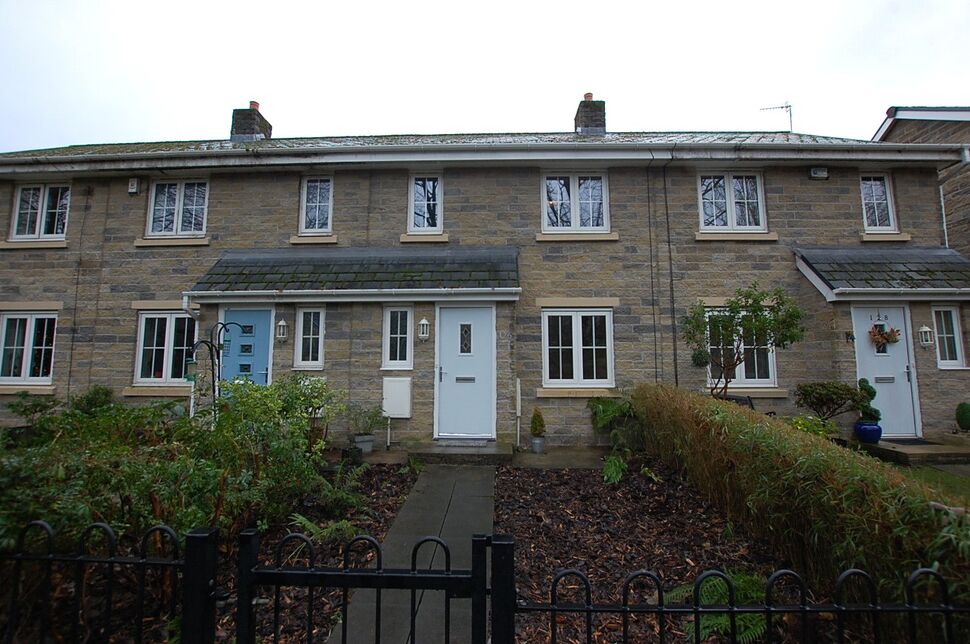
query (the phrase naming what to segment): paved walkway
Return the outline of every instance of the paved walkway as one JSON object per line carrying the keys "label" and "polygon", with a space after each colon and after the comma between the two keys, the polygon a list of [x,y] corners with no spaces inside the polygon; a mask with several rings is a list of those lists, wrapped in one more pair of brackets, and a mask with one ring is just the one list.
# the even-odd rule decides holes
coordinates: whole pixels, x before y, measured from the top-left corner
{"label": "paved walkway", "polygon": [[[493,528],[495,468],[486,466],[428,465],[419,477],[412,491],[393,522],[383,545],[384,567],[389,568],[410,568],[413,544],[425,536],[437,536],[450,546],[452,569],[471,569],[471,539],[473,534],[491,534]],[[382,595],[381,642],[388,644],[408,644],[410,623],[410,591],[384,591]],[[418,611],[416,621],[416,642],[425,643],[446,642],[444,631],[444,593],[437,591],[418,592]],[[376,610],[375,590],[358,590],[352,595],[347,624],[348,643],[372,644],[375,640],[374,626]],[[451,643],[470,642],[471,600],[451,600]],[[418,568],[444,568],[444,557],[439,548],[428,545],[422,547],[417,563]],[[340,643],[342,633],[340,624],[330,638],[330,643]]]}

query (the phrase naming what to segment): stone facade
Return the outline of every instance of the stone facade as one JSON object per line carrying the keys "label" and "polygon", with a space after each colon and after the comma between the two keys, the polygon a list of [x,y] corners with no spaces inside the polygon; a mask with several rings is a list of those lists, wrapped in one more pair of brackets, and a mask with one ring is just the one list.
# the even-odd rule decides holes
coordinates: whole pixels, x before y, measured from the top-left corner
{"label": "stone facade", "polygon": [[[543,388],[542,307],[604,305],[612,309],[615,389],[605,394],[627,391],[640,382],[668,382],[703,391],[707,372],[693,366],[679,331],[680,320],[695,300],[725,298],[756,280],[764,287],[784,287],[808,313],[806,340],[777,354],[777,387],[750,390],[759,409],[793,414],[792,391],[801,382],[826,379],[856,380],[848,304],[829,304],[795,267],[793,248],[804,246],[872,247],[863,237],[859,163],[830,163],[827,181],[809,180],[808,163],[746,163],[762,177],[768,233],[736,239],[699,234],[697,176],[704,166],[697,163],[594,165],[608,177],[610,233],[567,240],[542,234],[540,186],[545,166],[530,161],[490,166],[470,163],[434,167],[442,178],[444,235],[426,240],[457,247],[517,246],[521,291],[518,302],[496,302],[498,440],[515,441],[517,380],[521,383],[523,443],[533,408],[544,410],[550,444],[591,444],[605,441],[591,431],[586,405],[590,392]],[[228,249],[280,248],[311,241],[345,247],[394,248],[406,246],[409,171],[422,171],[422,166],[353,168],[322,164],[303,168],[215,169],[208,172],[186,171],[185,176],[209,181],[206,237],[152,246],[145,236],[151,182],[159,175],[137,172],[104,177],[84,173],[57,176],[72,183],[71,211],[64,248],[9,242],[0,247],[0,303],[58,302],[58,324],[52,386],[31,389],[63,398],[103,383],[135,401],[147,395],[185,397],[185,388],[133,387],[139,310],[181,310],[180,298]],[[382,376],[391,375],[381,369],[382,302],[326,302],[323,370],[310,372],[349,392],[351,401],[380,404]],[[904,242],[878,242],[886,247],[942,245],[942,232],[935,164],[900,164],[889,168],[900,229],[912,238]],[[415,302],[414,319],[432,321],[431,341],[415,343],[412,371],[413,419],[392,421],[392,438],[397,444],[432,438],[435,366],[435,303]],[[970,371],[940,371],[929,353],[916,351],[925,432],[950,430],[954,390],[970,390]],[[333,176],[332,236],[317,239],[297,238],[302,177],[321,174]],[[0,226],[9,230],[18,180],[0,171]],[[294,368],[293,340],[275,345],[272,372],[278,375]],[[296,304],[275,303],[275,314],[294,330]],[[200,338],[218,316],[216,305],[201,306]],[[914,329],[928,320],[928,303],[911,307]],[[962,310],[965,353],[970,326],[966,305]],[[0,385],[0,404],[21,387]],[[138,194],[128,194],[132,176],[140,180]],[[0,414],[4,423],[16,422],[4,409]]]}

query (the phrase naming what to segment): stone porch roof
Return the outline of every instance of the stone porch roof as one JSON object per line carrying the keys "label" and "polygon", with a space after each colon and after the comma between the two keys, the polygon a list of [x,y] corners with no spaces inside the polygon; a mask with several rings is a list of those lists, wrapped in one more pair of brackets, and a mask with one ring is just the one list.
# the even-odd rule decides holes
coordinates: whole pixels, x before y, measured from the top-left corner
{"label": "stone porch roof", "polygon": [[253,296],[279,300],[332,296],[336,299],[347,299],[354,294],[360,299],[388,300],[393,296],[446,295],[517,295],[519,289],[518,248],[305,248],[270,250],[228,250],[186,295],[195,301]]}
{"label": "stone porch roof", "polygon": [[952,249],[934,247],[927,248],[795,248],[796,263],[803,274],[831,301],[843,299],[970,299],[970,261]]}

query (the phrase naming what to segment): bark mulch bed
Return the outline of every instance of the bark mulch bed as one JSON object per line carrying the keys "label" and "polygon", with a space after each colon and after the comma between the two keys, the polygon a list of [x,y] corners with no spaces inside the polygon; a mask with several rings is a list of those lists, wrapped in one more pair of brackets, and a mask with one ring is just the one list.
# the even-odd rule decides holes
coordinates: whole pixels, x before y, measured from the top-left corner
{"label": "bark mulch bed", "polygon": [[[642,569],[651,570],[662,578],[665,591],[693,581],[705,570],[716,569],[767,576],[783,563],[776,560],[766,545],[746,536],[740,526],[732,526],[724,516],[675,472],[658,461],[648,460],[631,464],[628,476],[616,485],[606,485],[599,470],[538,470],[501,467],[497,473],[495,497],[495,533],[513,535],[516,541],[516,582],[519,599],[549,603],[552,579],[561,569],[576,568],[590,579],[593,603],[620,604],[623,580],[629,573]],[[517,615],[517,635],[520,642],[550,641],[550,619],[548,613],[525,613]],[[619,642],[622,624],[620,615],[601,614],[593,617],[594,642]],[[559,642],[585,641],[585,623],[581,616],[557,615]],[[560,602],[582,601],[582,586],[574,576],[560,582]],[[656,632],[656,621],[651,617],[633,618],[640,642]],[[636,587],[630,603],[657,602],[645,585]],[[667,641],[677,641],[688,625],[679,620]],[[662,479],[659,483],[638,473],[644,464]]]}

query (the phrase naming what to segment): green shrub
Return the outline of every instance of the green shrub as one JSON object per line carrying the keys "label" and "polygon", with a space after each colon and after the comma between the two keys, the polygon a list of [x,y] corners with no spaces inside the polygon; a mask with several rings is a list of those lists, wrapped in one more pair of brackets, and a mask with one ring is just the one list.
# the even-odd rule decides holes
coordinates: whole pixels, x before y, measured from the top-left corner
{"label": "green shrub", "polygon": [[294,504],[311,494],[331,503],[336,513],[361,502],[347,487],[352,481],[349,474],[329,482],[320,475],[321,443],[311,444],[308,419],[314,407],[323,404],[330,391],[314,390],[300,378],[281,378],[266,388],[248,383],[223,383],[224,397],[217,402],[218,409],[206,409],[190,419],[173,402],[134,406],[107,401],[103,391],[83,398],[59,413],[42,418],[46,440],[0,453],[0,547],[9,547],[21,527],[31,519],[46,519],[70,543],[90,521],[104,521],[121,533],[137,535],[155,523],[165,523],[180,531],[207,526],[219,526],[227,539],[259,517],[274,524],[285,520]]}
{"label": "green shrub", "polygon": [[604,398],[598,397],[589,399],[587,406],[591,412],[591,422],[595,431],[609,435],[613,450],[621,452],[625,450],[642,451],[644,445],[636,440],[640,434],[636,430],[637,423],[629,398]]}
{"label": "green shrub", "polygon": [[850,384],[832,381],[803,383],[795,388],[795,402],[797,406],[807,408],[813,411],[818,418],[826,420],[855,409],[862,400],[859,389]]}
{"label": "green shrub", "polygon": [[603,480],[608,484],[615,484],[622,480],[628,469],[628,465],[624,458],[617,454],[612,454],[605,460],[603,471]]}
{"label": "green shrub", "polygon": [[833,421],[807,415],[787,418],[784,420],[788,425],[800,431],[823,437],[828,437],[839,433],[839,426]]}
{"label": "green shrub", "polygon": [[860,416],[860,420],[864,422],[878,423],[881,419],[881,411],[870,404],[876,398],[877,393],[866,378],[861,378],[858,382],[861,400],[858,404],[858,409]]}
{"label": "green shrub", "polygon": [[900,599],[906,576],[918,567],[936,567],[951,583],[952,596],[970,601],[970,526],[966,518],[932,508],[930,502],[957,503],[870,456],[848,450],[741,407],[665,385],[642,385],[636,389],[631,399],[648,450],[687,475],[694,485],[727,513],[729,519],[771,543],[777,553],[792,561],[795,569],[823,592],[830,592],[839,571],[855,566],[869,571],[891,598]]}
{"label": "green shrub", "polygon": [[[733,588],[735,605],[764,604],[765,596],[766,580],[755,575],[725,571],[725,575],[729,578]],[[765,635],[767,626],[764,614],[741,614],[736,617],[736,643],[741,644],[749,644],[757,641]],[[700,606],[728,606],[731,597],[727,583],[718,576],[705,579],[699,590],[698,597]],[[705,641],[714,636],[731,637],[731,621],[727,614],[701,616],[700,629],[701,640]],[[669,603],[687,603],[693,607],[694,595],[694,583],[678,586],[664,594]]]}
{"label": "green shrub", "polygon": [[970,431],[970,403],[964,402],[958,405],[956,409],[956,420],[960,429],[964,431]]}
{"label": "green shrub", "polygon": [[530,420],[530,434],[534,437],[539,438],[544,436],[545,432],[545,424],[544,417],[540,408],[536,407],[534,410]]}

